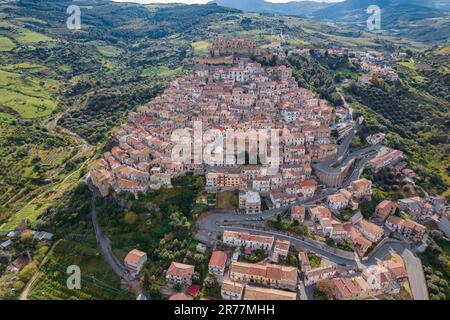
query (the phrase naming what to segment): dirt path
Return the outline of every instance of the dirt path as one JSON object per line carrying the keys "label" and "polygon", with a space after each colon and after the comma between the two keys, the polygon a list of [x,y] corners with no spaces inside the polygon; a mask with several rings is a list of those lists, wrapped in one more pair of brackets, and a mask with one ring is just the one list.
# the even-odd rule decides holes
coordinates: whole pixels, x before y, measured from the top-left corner
{"label": "dirt path", "polygon": [[28,282],[24,289],[20,295],[19,300],[28,300],[28,295],[31,290],[32,287],[38,278],[40,274],[40,270],[44,264],[45,264],[49,257],[52,253],[55,247],[59,244],[61,240],[59,240],[53,244],[49,251],[40,264],[37,271],[36,272]]}

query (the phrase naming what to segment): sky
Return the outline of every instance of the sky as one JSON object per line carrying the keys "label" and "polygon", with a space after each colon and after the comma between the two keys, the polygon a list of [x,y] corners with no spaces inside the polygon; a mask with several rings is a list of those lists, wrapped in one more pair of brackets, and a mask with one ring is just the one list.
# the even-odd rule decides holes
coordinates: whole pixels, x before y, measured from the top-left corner
{"label": "sky", "polygon": [[[193,3],[200,4],[204,4],[209,2],[212,0],[115,0],[113,1],[120,2],[124,2],[145,3],[180,3],[195,4]],[[267,0],[265,1],[276,3],[284,3],[294,1],[292,0]],[[311,0],[309,1],[322,2],[340,2],[344,0]],[[300,0],[293,0],[296,1],[302,1]],[[244,1],[246,0],[241,0]]]}

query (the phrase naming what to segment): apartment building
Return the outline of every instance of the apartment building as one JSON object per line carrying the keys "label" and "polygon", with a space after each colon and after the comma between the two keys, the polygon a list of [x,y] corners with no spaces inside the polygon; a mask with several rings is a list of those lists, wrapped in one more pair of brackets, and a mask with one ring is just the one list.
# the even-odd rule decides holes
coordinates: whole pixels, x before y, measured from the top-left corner
{"label": "apartment building", "polygon": [[255,235],[256,234],[243,233],[225,230],[223,234],[223,242],[228,245],[234,247],[244,247],[250,249],[261,249],[269,251],[271,250],[274,243],[274,237]]}
{"label": "apartment building", "polygon": [[390,216],[385,222],[385,226],[391,231],[399,233],[407,239],[413,242],[420,242],[424,238],[426,231],[426,227],[411,220],[405,220],[400,218],[396,216]]}
{"label": "apartment building", "polygon": [[239,209],[243,212],[247,214],[257,214],[261,213],[261,198],[259,193],[254,191],[248,191],[246,192],[241,192],[239,195]]}
{"label": "apartment building", "polygon": [[230,270],[230,279],[233,281],[240,282],[244,281],[250,284],[264,285],[275,288],[280,288],[294,291],[297,290],[298,274],[298,269],[294,267],[289,267],[285,266],[268,264],[264,265],[252,264],[240,262],[232,262]]}

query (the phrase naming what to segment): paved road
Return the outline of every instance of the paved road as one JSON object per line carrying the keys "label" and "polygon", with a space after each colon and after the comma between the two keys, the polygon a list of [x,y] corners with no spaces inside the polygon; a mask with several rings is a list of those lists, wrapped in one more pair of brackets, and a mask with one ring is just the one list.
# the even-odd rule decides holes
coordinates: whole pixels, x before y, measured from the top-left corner
{"label": "paved road", "polygon": [[248,227],[221,226],[220,226],[223,233],[223,230],[238,231],[250,232],[254,234],[272,236],[278,239],[290,241],[295,247],[304,249],[310,251],[327,259],[337,264],[349,266],[356,266],[356,262],[355,259],[350,259],[323,249],[317,246],[310,242],[307,242],[298,237],[290,236],[282,233],[278,233],[273,231],[255,230],[254,228]]}
{"label": "paved road", "polygon": [[429,300],[428,290],[422,264],[420,259],[411,252],[411,251],[407,249],[403,252],[402,257],[405,262],[406,267],[408,274],[409,282],[414,300]]}
{"label": "paved road", "polygon": [[124,266],[120,263],[113,253],[110,244],[109,240],[104,234],[100,226],[98,221],[95,203],[97,198],[96,191],[93,191],[93,195],[91,201],[91,216],[96,236],[97,241],[100,247],[102,254],[106,260],[113,270],[120,278],[125,279],[130,282],[132,280]]}

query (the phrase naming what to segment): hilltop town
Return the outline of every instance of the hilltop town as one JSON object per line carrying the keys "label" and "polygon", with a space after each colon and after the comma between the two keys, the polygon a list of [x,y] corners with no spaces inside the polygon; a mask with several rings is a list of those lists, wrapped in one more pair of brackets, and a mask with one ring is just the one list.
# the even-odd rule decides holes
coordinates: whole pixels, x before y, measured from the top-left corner
{"label": "hilltop town", "polygon": [[[129,121],[113,134],[119,144],[97,162],[91,171],[92,180],[104,196],[113,188],[116,192],[125,191],[137,193],[170,186],[171,178],[189,172],[207,173],[207,186],[212,188],[229,187],[246,189],[245,184],[255,181],[257,191],[264,190],[269,183],[270,190],[289,189],[293,184],[305,181],[310,185],[311,170],[311,161],[328,159],[334,157],[337,151],[335,141],[330,137],[331,133],[330,125],[335,122],[335,113],[329,103],[316,97],[310,90],[299,88],[290,68],[283,66],[265,67],[249,58],[261,54],[254,41],[246,40],[222,40],[214,43],[209,57],[199,58],[192,74],[172,82],[162,95],[129,116]],[[172,131],[179,129],[193,130],[195,121],[201,122],[203,130],[212,129],[225,133],[228,129],[238,130],[261,129],[276,130],[284,147],[279,156],[282,169],[252,176],[242,165],[226,163],[224,159],[215,163],[215,168],[209,168],[203,163],[195,163],[193,157],[182,163],[174,161],[171,157],[173,148]],[[282,198],[286,197],[286,193],[278,195]],[[200,141],[193,141],[194,145]]]}
{"label": "hilltop town", "polygon": [[[397,202],[388,200],[373,200],[373,182],[362,175],[367,169],[374,173],[392,167],[411,179],[413,172],[405,168],[403,152],[383,146],[387,137],[382,133],[375,133],[367,137],[366,146],[355,151],[349,148],[364,119],[353,119],[350,106],[335,107],[309,90],[299,87],[290,67],[263,65],[272,58],[273,52],[259,49],[251,39],[215,40],[208,55],[196,58],[192,74],[174,80],[162,95],[130,115],[128,121],[112,134],[118,143],[91,167],[90,180],[102,196],[114,193],[129,192],[137,198],[146,193],[172,187],[172,179],[188,174],[205,175],[205,191],[213,195],[225,192],[239,192],[236,211],[209,215],[201,221],[197,237],[206,244],[197,246],[198,252],[207,253],[207,246],[223,249],[212,252],[208,273],[220,284],[222,299],[269,299],[291,300],[323,297],[329,299],[366,299],[378,297],[427,299],[428,295],[422,269],[410,249],[424,250],[427,246],[426,227],[419,222],[446,216],[447,208],[445,200],[438,197],[401,199]],[[227,162],[223,148],[209,150],[219,154],[214,163],[197,162],[194,150],[184,161],[174,161],[172,151],[178,141],[172,134],[175,130],[185,129],[189,134],[186,145],[199,146],[203,155],[204,142],[211,142],[211,136],[194,135],[196,123],[201,123],[203,132],[211,128],[218,136],[232,129],[244,135],[248,148],[252,143],[252,136],[244,133],[250,129],[273,129],[280,140],[276,167],[273,162],[260,163],[262,159],[250,164],[247,148],[245,163]],[[197,297],[200,289],[194,265],[173,261],[166,273],[167,288],[186,288],[180,293],[174,293],[169,299],[188,300]],[[392,69],[377,66],[382,57],[358,53],[352,53],[361,62],[367,77],[382,76],[392,80],[396,76]],[[146,254],[136,249],[126,257],[125,264],[133,275],[137,276],[146,262]],[[359,205],[377,201],[369,218],[359,212]],[[333,49],[322,54],[339,56],[344,53]],[[274,154],[274,144],[268,144],[269,156]],[[238,137],[233,137],[232,146],[236,147]],[[302,51],[288,54],[310,54]]]}
{"label": "hilltop town", "polygon": [[[354,0],[329,5],[319,2],[272,4],[266,1],[212,1],[207,4],[158,3],[100,0],[6,1],[0,3],[0,91],[0,300],[152,300],[153,304],[179,308],[172,316],[193,316],[188,303],[158,304],[161,300],[211,300],[198,315],[215,315],[207,305],[242,306],[248,314],[261,313],[258,304],[275,307],[277,316],[289,311],[276,303],[252,302],[247,300],[295,300],[304,307],[303,300],[450,300],[450,196],[449,135],[450,85],[449,11],[443,0],[379,0],[369,4]],[[380,28],[371,29],[366,18],[377,18],[376,4],[382,9]],[[283,7],[282,12],[257,14],[259,3],[266,9]],[[237,2],[244,10],[227,7]]]}

